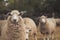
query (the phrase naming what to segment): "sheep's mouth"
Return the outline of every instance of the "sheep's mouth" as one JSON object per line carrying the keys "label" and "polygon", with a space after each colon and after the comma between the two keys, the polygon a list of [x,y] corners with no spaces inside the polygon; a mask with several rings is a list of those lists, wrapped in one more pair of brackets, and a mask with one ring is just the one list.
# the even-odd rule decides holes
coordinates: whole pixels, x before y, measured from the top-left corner
{"label": "sheep's mouth", "polygon": [[18,22],[12,22],[13,24],[18,25]]}
{"label": "sheep's mouth", "polygon": [[46,22],[41,22],[41,24],[46,24]]}

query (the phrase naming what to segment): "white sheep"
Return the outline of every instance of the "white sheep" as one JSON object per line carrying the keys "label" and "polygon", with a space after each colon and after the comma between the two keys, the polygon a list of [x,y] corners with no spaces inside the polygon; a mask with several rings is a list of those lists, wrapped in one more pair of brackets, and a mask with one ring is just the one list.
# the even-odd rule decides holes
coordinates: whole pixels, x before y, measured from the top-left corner
{"label": "white sheep", "polygon": [[6,21],[6,23],[2,30],[2,40],[26,40],[26,36],[25,27],[24,21],[21,16],[18,10],[12,10],[10,14],[10,17],[9,15]]}
{"label": "white sheep", "polygon": [[[37,40],[37,27],[34,21],[30,18],[27,17],[26,18],[23,18],[25,24],[26,25],[26,32],[27,32],[27,40],[31,39],[31,40]],[[34,38],[32,39],[32,38]],[[29,36],[30,35],[30,36]]]}
{"label": "white sheep", "polygon": [[47,40],[51,40],[49,39],[53,40],[55,38],[53,36],[56,29],[56,22],[54,18],[48,18],[44,16],[42,16],[40,17],[38,22],[39,22],[38,28],[41,33],[42,35],[43,33],[43,39],[46,40],[45,38],[47,38]]}

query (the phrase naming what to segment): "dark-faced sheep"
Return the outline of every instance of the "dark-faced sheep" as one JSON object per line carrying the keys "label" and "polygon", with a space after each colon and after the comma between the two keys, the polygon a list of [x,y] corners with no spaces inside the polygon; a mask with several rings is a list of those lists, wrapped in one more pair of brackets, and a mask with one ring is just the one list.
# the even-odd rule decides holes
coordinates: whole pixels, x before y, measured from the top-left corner
{"label": "dark-faced sheep", "polygon": [[[56,29],[55,30],[56,26],[56,22],[54,18],[48,18],[44,16],[42,16],[40,17],[38,22],[39,22],[38,28],[40,31],[42,35],[43,33],[43,40],[44,40],[48,39],[46,40],[51,40],[49,39],[53,40],[55,38],[53,36]],[[45,39],[45,38],[46,38],[46,39]]]}
{"label": "dark-faced sheep", "polygon": [[2,36],[3,40],[26,40],[26,35],[24,22],[18,10],[12,10],[10,14],[10,16],[8,16],[7,20],[2,32]]}
{"label": "dark-faced sheep", "polygon": [[[27,31],[27,40],[30,38],[31,40],[37,40],[37,27],[34,21],[31,18],[27,18],[27,17],[26,18],[23,18],[24,22],[26,26],[26,31]],[[30,33],[28,34],[28,33]],[[34,38],[32,39],[32,38]],[[30,36],[29,35],[30,35]],[[29,37],[28,36],[29,36]]]}

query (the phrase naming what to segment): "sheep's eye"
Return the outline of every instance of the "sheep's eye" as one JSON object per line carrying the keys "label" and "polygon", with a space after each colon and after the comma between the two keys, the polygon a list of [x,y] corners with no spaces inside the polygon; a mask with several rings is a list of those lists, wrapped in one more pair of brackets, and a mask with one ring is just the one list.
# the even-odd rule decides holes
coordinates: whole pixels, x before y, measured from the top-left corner
{"label": "sheep's eye", "polygon": [[24,13],[19,14],[22,16],[23,14]]}
{"label": "sheep's eye", "polygon": [[13,16],[10,14],[8,14],[8,16]]}
{"label": "sheep's eye", "polygon": [[10,12],[6,15],[11,16]]}
{"label": "sheep's eye", "polygon": [[17,15],[20,16],[22,14]]}
{"label": "sheep's eye", "polygon": [[12,16],[10,13],[9,16]]}

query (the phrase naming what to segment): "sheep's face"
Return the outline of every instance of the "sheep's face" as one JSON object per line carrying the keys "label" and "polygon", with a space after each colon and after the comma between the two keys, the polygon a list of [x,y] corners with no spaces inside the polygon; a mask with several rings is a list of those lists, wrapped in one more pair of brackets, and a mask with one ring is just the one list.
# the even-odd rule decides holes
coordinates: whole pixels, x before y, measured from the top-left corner
{"label": "sheep's face", "polygon": [[16,23],[20,21],[21,20],[19,20],[21,16],[19,12],[20,11],[15,10],[10,13],[10,18],[11,22],[12,22]]}
{"label": "sheep's face", "polygon": [[47,22],[46,21],[46,20],[42,18],[41,21],[43,23]]}
{"label": "sheep's face", "polygon": [[40,21],[40,22],[44,24],[45,22],[46,24],[46,17],[45,16],[41,16]]}
{"label": "sheep's face", "polygon": [[19,14],[13,13],[15,14],[11,15],[11,21],[14,22],[18,22],[20,17]]}

